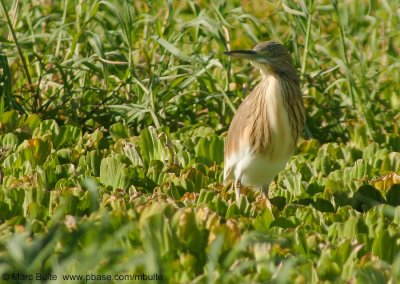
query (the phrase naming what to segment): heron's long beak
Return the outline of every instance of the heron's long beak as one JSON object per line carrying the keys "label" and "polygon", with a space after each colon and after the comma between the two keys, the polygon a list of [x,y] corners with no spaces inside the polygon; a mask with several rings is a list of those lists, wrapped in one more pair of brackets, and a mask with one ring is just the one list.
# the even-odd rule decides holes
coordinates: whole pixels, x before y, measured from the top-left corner
{"label": "heron's long beak", "polygon": [[252,50],[234,50],[232,51],[224,52],[224,54],[230,56],[243,59],[253,60],[257,60],[259,57],[258,53],[256,51]]}

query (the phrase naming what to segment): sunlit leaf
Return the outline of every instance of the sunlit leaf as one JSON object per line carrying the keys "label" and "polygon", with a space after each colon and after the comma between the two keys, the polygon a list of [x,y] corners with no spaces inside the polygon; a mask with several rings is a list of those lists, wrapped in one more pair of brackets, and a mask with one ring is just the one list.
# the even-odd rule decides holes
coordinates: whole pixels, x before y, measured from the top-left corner
{"label": "sunlit leaf", "polygon": [[52,147],[51,143],[43,140],[41,139],[31,139],[26,141],[19,146],[17,150],[20,153],[22,160],[26,160],[29,161],[32,167],[36,167],[38,165],[42,165],[46,160],[51,151]]}
{"label": "sunlit leaf", "polygon": [[81,129],[75,126],[69,125],[65,125],[60,128],[59,132],[55,138],[54,141],[54,147],[58,149],[62,146],[64,147],[66,146],[70,146],[75,145],[78,141],[78,140],[82,138],[82,134]]}
{"label": "sunlit leaf", "polygon": [[100,173],[99,178],[100,182],[104,184],[104,185],[108,185],[115,189],[119,188],[126,189],[129,185],[129,178],[127,172],[127,166],[123,162],[123,157],[119,155],[112,155],[114,156],[107,157],[102,159],[100,165]]}

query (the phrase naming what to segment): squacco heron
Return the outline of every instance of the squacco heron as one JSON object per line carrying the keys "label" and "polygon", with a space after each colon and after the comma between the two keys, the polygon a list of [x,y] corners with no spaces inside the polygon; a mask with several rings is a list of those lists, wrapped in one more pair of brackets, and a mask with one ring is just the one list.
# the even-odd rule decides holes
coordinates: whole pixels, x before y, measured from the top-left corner
{"label": "squacco heron", "polygon": [[228,56],[250,60],[251,64],[260,69],[262,79],[245,99],[237,110],[230,125],[225,146],[224,161],[224,185],[232,182],[235,188],[236,202],[240,201],[240,190],[242,185],[263,190],[266,198],[268,197],[268,187],[273,178],[283,169],[294,152],[297,141],[303,130],[305,119],[305,113],[300,85],[300,81],[288,51],[279,43],[274,41],[267,41],[256,45],[253,50],[240,50],[225,52]]}

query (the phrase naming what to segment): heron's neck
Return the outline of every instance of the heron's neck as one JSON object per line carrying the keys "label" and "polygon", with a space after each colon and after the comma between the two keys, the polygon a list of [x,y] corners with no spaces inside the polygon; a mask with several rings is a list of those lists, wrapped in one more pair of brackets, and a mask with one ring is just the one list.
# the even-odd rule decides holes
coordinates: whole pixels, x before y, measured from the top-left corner
{"label": "heron's neck", "polygon": [[260,72],[263,78],[263,80],[267,80],[271,78],[288,80],[291,81],[296,84],[299,84],[299,78],[294,67],[289,65],[288,66],[282,65],[279,69],[275,70],[268,66],[264,66],[260,67]]}
{"label": "heron's neck", "polygon": [[290,68],[282,69],[276,72],[267,68],[261,68],[262,79],[260,83],[261,93],[266,103],[264,104],[267,109],[266,114],[268,115],[267,119],[271,129],[273,128],[271,125],[276,117],[277,114],[282,113],[279,109],[284,108],[287,113],[292,134],[292,143],[295,143],[302,132],[305,118],[305,115],[299,78],[294,67]]}
{"label": "heron's neck", "polygon": [[277,106],[277,102],[278,100],[282,100],[285,95],[282,91],[283,91],[281,87],[280,80],[280,79],[276,74],[272,73],[262,73],[262,78],[259,84],[259,95],[263,97],[263,100],[265,100],[266,104],[265,106],[268,107]]}

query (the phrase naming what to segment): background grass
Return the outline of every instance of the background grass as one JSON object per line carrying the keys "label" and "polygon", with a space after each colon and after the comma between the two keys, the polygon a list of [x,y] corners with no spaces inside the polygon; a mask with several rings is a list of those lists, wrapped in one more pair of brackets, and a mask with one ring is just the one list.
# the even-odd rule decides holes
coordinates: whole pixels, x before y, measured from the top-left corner
{"label": "background grass", "polygon": [[[262,1],[75,1],[2,1],[0,12],[0,102],[1,185],[0,196],[0,271],[7,272],[100,275],[160,273],[168,283],[263,282],[283,283],[336,282],[382,283],[399,281],[400,248],[399,217],[400,194],[399,79],[400,27],[397,1]],[[272,211],[257,202],[258,193],[248,192],[238,208],[232,191],[221,186],[224,136],[236,108],[258,81],[258,71],[243,62],[231,62],[221,54],[224,50],[251,48],[258,42],[271,39],[280,41],[290,50],[301,77],[307,116],[307,127],[298,152],[270,186]]]}

